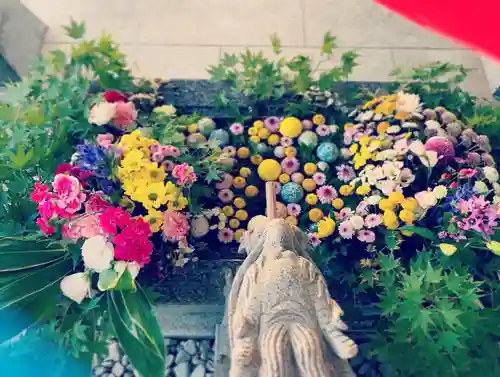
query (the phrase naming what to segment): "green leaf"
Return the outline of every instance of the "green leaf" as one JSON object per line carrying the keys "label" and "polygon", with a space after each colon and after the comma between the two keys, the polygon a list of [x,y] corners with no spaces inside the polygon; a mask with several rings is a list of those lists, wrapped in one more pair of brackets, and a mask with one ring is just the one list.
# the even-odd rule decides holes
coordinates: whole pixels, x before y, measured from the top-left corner
{"label": "green leaf", "polygon": [[99,273],[98,285],[98,289],[103,292],[114,288],[117,284],[119,279],[120,279],[120,275],[115,271],[111,269],[109,269]]}
{"label": "green leaf", "polygon": [[428,283],[433,283],[435,284],[440,282],[443,278],[442,274],[443,268],[434,269],[430,263],[429,263],[426,271],[424,281]]}
{"label": "green leaf", "polygon": [[136,291],[136,284],[134,279],[128,269],[127,267],[121,275],[114,289],[116,290],[137,292]]}
{"label": "green leaf", "polygon": [[225,68],[221,65],[217,66],[213,66],[209,67],[208,72],[209,72],[211,76],[210,79],[213,81],[222,81],[226,79],[226,72]]}
{"label": "green leaf", "polygon": [[152,307],[141,287],[139,285],[137,292],[119,291],[111,291],[107,293],[109,315],[115,335],[121,345],[140,375],[150,377],[163,377],[165,360],[163,334],[160,326],[152,311]]}
{"label": "green leaf", "polygon": [[82,39],[85,34],[85,30],[86,30],[84,22],[79,23],[75,21],[75,20],[71,18],[69,26],[63,26],[63,28],[68,36],[74,39]]}
{"label": "green leaf", "polygon": [[399,242],[396,235],[396,232],[390,230],[386,230],[384,235],[385,237],[385,241],[386,245],[389,250],[395,250],[399,248]]}
{"label": "green leaf", "polygon": [[431,317],[433,313],[429,310],[422,309],[421,311],[416,314],[415,319],[412,325],[412,330],[420,329],[427,337],[429,334],[429,326],[435,324]]}
{"label": "green leaf", "polygon": [[276,33],[271,36],[271,41],[273,52],[276,54],[280,54],[282,51],[281,46],[281,42],[279,38]]}
{"label": "green leaf", "polygon": [[24,167],[30,162],[33,157],[34,153],[33,150],[29,150],[26,152],[24,148],[20,143],[17,147],[16,153],[8,152],[7,154],[9,157],[11,161],[11,166],[16,169],[20,169]]}
{"label": "green leaf", "polygon": [[331,55],[333,52],[333,48],[337,47],[336,46],[336,37],[332,36],[329,31],[324,34],[323,40],[323,44],[321,48],[321,52],[322,54]]}
{"label": "green leaf", "polygon": [[462,311],[457,309],[453,309],[450,304],[445,306],[447,307],[444,307],[443,303],[439,306],[440,312],[445,322],[450,328],[461,327],[463,326],[458,318],[462,313]]}
{"label": "green leaf", "polygon": [[409,226],[403,226],[399,228],[398,229],[402,231],[406,230],[407,231],[413,232],[418,235],[429,240],[434,241],[437,239],[435,233],[430,230],[431,229],[416,226],[412,226],[408,225]]}
{"label": "green leaf", "polygon": [[378,256],[377,261],[381,269],[381,270],[388,271],[392,270],[396,268],[400,265],[399,260],[399,258],[395,259],[393,254],[391,253],[387,255],[381,254]]}
{"label": "green leaf", "polygon": [[449,353],[453,352],[455,348],[463,348],[462,344],[458,341],[459,337],[455,332],[447,331],[446,331],[439,334],[439,338],[437,344],[444,349]]}

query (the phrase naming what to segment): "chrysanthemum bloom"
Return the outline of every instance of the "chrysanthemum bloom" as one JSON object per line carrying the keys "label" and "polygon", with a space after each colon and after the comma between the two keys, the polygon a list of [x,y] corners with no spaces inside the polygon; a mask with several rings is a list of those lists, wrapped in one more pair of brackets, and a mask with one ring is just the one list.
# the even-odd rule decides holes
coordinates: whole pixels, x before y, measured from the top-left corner
{"label": "chrysanthemum bloom", "polygon": [[338,179],[344,182],[349,182],[355,178],[356,176],[354,169],[351,166],[344,164],[341,165],[336,167],[337,171],[337,175]]}
{"label": "chrysanthemum bloom", "polygon": [[219,241],[224,243],[228,243],[232,242],[234,237],[234,231],[228,228],[223,228],[225,229],[221,229],[218,233],[218,237]]}
{"label": "chrysanthemum bloom", "polygon": [[290,175],[298,171],[300,167],[300,164],[296,157],[288,157],[284,159],[283,159],[281,163],[282,171],[285,173]]}
{"label": "chrysanthemum bloom", "polygon": [[299,216],[301,212],[301,208],[299,204],[293,203],[289,203],[287,206],[287,211],[290,216],[294,216],[295,217]]}
{"label": "chrysanthemum bloom", "polygon": [[362,242],[371,243],[375,242],[375,239],[376,237],[374,232],[370,230],[360,230],[357,234],[357,238]]}
{"label": "chrysanthemum bloom", "polygon": [[316,233],[308,233],[308,239],[311,246],[316,247],[320,245],[321,243],[321,241]]}
{"label": "chrysanthemum bloom", "polygon": [[342,238],[347,239],[352,239],[352,238],[354,234],[354,229],[352,225],[349,221],[343,221],[339,226],[339,233]]}
{"label": "chrysanthemum bloom", "polygon": [[319,188],[316,192],[321,203],[326,204],[337,198],[337,193],[334,187],[330,185],[326,185]]}
{"label": "chrysanthemum bloom", "polygon": [[240,135],[244,133],[244,126],[240,123],[233,123],[230,127],[230,132],[234,135]]}
{"label": "chrysanthemum bloom", "polygon": [[365,217],[364,221],[367,228],[373,228],[381,224],[382,222],[382,218],[380,215],[376,214],[370,214]]}

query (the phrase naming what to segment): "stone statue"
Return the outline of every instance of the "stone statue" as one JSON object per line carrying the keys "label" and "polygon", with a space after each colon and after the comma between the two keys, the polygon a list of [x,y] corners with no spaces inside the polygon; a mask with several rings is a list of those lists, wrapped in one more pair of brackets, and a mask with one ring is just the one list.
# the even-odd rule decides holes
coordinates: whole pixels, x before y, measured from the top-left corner
{"label": "stone statue", "polygon": [[227,302],[227,322],[231,359],[230,377],[331,377],[355,376],[346,360],[357,355],[357,347],[353,341],[341,332],[347,328],[340,318],[342,311],[335,301],[330,298],[323,276],[308,254],[308,237],[299,229],[282,220],[258,216],[251,220],[239,250],[247,252],[247,257],[233,279]]}

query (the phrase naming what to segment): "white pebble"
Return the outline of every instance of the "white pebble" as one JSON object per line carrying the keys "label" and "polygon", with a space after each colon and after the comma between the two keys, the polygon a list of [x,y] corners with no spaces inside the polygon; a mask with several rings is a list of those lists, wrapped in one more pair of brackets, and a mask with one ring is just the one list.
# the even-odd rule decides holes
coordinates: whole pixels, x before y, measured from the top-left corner
{"label": "white pebble", "polygon": [[195,355],[197,351],[197,348],[196,343],[193,339],[189,339],[184,343],[183,347],[186,352],[191,355]]}
{"label": "white pebble", "polygon": [[121,363],[117,362],[113,367],[111,371],[113,375],[117,377],[121,377],[124,373],[125,372],[125,368]]}
{"label": "white pebble", "polygon": [[200,364],[194,370],[191,375],[191,377],[205,377],[205,368],[204,366]]}
{"label": "white pebble", "polygon": [[189,372],[189,365],[186,361],[175,366],[174,371],[176,377],[189,377],[190,373]]}
{"label": "white pebble", "polygon": [[191,357],[185,350],[181,349],[180,349],[176,356],[175,361],[176,364],[178,364],[186,362],[190,360],[191,358]]}
{"label": "white pebble", "polygon": [[108,345],[108,358],[111,360],[115,361],[119,361],[120,359],[120,352],[119,348],[118,343],[114,342]]}
{"label": "white pebble", "polygon": [[210,361],[207,361],[206,365],[206,369],[210,372],[214,372],[215,370],[214,364],[213,360],[208,360]]}
{"label": "white pebble", "polygon": [[167,356],[165,362],[165,366],[168,367],[169,367],[174,363],[175,357],[174,355],[170,354],[168,355]]}

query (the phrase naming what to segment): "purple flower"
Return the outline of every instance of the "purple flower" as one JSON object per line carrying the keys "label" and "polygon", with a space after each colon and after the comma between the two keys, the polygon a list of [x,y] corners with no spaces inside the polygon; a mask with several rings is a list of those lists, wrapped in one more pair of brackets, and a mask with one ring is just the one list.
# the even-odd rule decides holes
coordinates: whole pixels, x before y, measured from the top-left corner
{"label": "purple flower", "polygon": [[349,221],[343,221],[339,226],[339,233],[342,238],[347,239],[352,239],[352,238],[354,234],[354,229],[352,225]]}
{"label": "purple flower", "polygon": [[438,238],[440,239],[444,239],[448,237],[448,233],[445,231],[440,231],[438,234]]}
{"label": "purple flower", "polygon": [[264,124],[267,129],[271,132],[276,132],[279,128],[280,123],[280,119],[279,118],[275,116],[272,116],[264,119]]}
{"label": "purple flower", "polygon": [[288,215],[292,216],[297,217],[299,216],[301,212],[301,208],[299,204],[293,203],[289,203],[291,204],[287,204],[287,209]]}
{"label": "purple flower", "polygon": [[324,185],[326,181],[326,177],[324,173],[318,172],[314,174],[313,177],[312,177],[316,184],[320,186]]}
{"label": "purple flower", "polygon": [[370,230],[360,230],[357,234],[357,238],[362,242],[371,243],[375,242],[375,239],[376,237],[374,232]]}
{"label": "purple flower", "polygon": [[380,215],[376,214],[370,214],[365,217],[365,223],[366,227],[371,228],[373,228],[381,224],[382,222],[382,218]]}
{"label": "purple flower", "polygon": [[316,233],[308,233],[308,239],[310,244],[314,247],[316,247],[320,245],[321,244],[321,240],[319,238]]}
{"label": "purple flower", "polygon": [[336,167],[337,171],[337,175],[338,179],[344,182],[349,182],[355,178],[356,176],[354,169],[351,166],[344,164],[341,165]]}
{"label": "purple flower", "polygon": [[230,127],[230,132],[234,135],[239,135],[243,134],[244,130],[244,126],[240,123],[233,123]]}
{"label": "purple flower", "polygon": [[316,134],[317,132],[318,136],[324,137],[329,135],[330,134],[330,130],[329,126],[323,125],[319,125],[316,129]]}
{"label": "purple flower", "polygon": [[300,164],[297,158],[293,157],[288,157],[283,159],[281,163],[282,171],[285,173],[290,175],[298,171],[300,167]]}
{"label": "purple flower", "polygon": [[323,186],[318,189],[317,189],[316,193],[321,203],[326,204],[337,198],[338,194],[334,187],[330,185],[325,185],[327,186]]}

